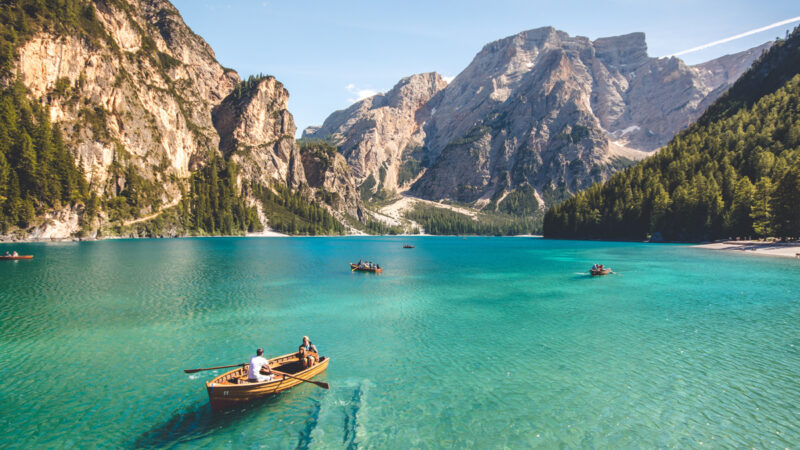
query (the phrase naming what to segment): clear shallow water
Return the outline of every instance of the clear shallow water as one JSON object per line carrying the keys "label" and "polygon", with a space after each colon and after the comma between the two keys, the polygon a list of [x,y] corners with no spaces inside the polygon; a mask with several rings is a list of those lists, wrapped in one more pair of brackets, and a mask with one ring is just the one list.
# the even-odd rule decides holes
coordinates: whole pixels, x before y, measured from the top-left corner
{"label": "clear shallow water", "polygon": [[[587,447],[718,446],[796,447],[800,440],[800,261],[744,257],[683,246],[556,241],[522,238],[417,238],[347,238],[131,240],[57,244],[2,244],[0,249],[36,254],[34,261],[0,262],[0,438],[0,447],[177,446],[223,447],[261,445],[274,448],[417,447]],[[182,369],[244,362],[258,345],[274,356],[294,350],[305,333],[333,360],[323,379],[332,385],[330,392],[306,384],[274,398],[222,414],[211,413],[203,383],[219,371],[187,375]],[[346,263],[363,257],[383,263],[383,275],[351,273]],[[584,273],[595,262],[603,262],[620,274],[593,278]],[[409,241],[416,249],[400,248]]]}

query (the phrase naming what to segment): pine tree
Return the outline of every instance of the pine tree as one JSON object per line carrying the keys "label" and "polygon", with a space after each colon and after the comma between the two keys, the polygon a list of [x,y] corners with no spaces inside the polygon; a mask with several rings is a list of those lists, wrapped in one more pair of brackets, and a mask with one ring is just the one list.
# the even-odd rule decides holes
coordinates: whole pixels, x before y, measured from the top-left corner
{"label": "pine tree", "polygon": [[783,238],[794,237],[800,237],[800,166],[795,168],[787,172],[781,179],[775,189],[770,200],[770,205],[772,212],[772,230],[775,235]]}

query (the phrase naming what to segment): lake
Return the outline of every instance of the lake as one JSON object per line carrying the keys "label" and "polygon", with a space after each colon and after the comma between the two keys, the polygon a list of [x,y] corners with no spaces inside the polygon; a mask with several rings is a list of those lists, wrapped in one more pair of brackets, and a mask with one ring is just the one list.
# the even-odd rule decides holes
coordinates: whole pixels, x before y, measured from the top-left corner
{"label": "lake", "polygon": [[[0,249],[36,254],[32,261],[0,261],[0,373],[4,381],[0,394],[0,447],[170,446],[303,448],[568,447],[797,447],[800,435],[800,261],[744,256],[677,245],[560,241],[529,238],[445,237],[345,237],[337,238],[228,238],[1,244]],[[331,361],[328,371],[317,379],[332,384],[328,391],[306,384],[272,398],[222,413],[212,413],[203,382],[222,371],[185,374],[182,369],[244,363],[259,346],[270,356],[293,352],[306,334]],[[381,275],[350,272],[348,261],[375,260],[385,269]],[[610,266],[617,274],[591,278],[586,271],[596,262]]]}

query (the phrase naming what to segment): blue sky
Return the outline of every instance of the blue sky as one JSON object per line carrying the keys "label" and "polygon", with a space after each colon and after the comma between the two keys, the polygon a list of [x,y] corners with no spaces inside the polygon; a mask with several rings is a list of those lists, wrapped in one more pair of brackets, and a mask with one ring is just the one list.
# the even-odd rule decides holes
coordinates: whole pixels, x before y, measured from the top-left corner
{"label": "blue sky", "polygon": [[[646,1],[626,0],[605,1],[577,0],[540,1],[504,0],[483,1],[463,0],[383,2],[372,0],[343,1],[277,0],[172,0],[189,26],[209,42],[221,64],[234,69],[244,78],[251,74],[262,73],[274,75],[290,90],[290,108],[298,127],[298,135],[306,126],[319,124],[332,112],[346,107],[360,96],[389,89],[402,77],[421,72],[436,71],[445,76],[454,76],[464,69],[484,44],[529,29],[548,26],[593,39],[639,31],[646,32],[650,56],[665,56],[800,15],[800,0],[753,1],[725,0],[701,1],[679,0]],[[749,48],[784,35],[797,22],[683,56],[684,60],[692,64]]]}

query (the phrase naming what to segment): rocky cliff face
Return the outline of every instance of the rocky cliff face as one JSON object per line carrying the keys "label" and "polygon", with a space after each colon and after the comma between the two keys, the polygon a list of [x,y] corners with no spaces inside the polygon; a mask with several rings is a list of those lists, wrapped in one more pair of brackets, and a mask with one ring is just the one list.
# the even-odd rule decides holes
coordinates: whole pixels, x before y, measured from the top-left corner
{"label": "rocky cliff face", "polygon": [[244,179],[266,185],[276,181],[296,188],[306,180],[298,148],[294,138],[296,130],[292,115],[288,111],[289,93],[273,76],[255,80],[246,88],[236,89],[217,106],[213,110],[213,122],[220,136],[220,150],[241,168],[240,174]]}
{"label": "rocky cliff face", "polygon": [[[391,154],[403,154],[415,149],[420,168],[429,167],[411,189],[413,194],[430,199],[449,199],[493,208],[515,189],[533,185],[537,196],[550,203],[603,179],[633,159],[639,159],[657,149],[690,123],[750,65],[767,45],[691,67],[676,58],[648,58],[644,33],[591,40],[584,37],[573,37],[549,27],[527,31],[486,45],[468,66],[450,84],[439,90],[423,105],[415,105],[415,138],[394,144],[406,144],[406,148],[391,149]],[[351,155],[370,155],[384,152],[386,138],[379,130],[395,130],[380,120],[399,120],[394,116],[369,115],[370,105],[366,101],[331,115],[320,129],[307,131],[310,136],[331,137],[362,177],[375,171],[362,168],[366,165]],[[385,186],[396,186],[387,171]]]}
{"label": "rocky cliff face", "polygon": [[358,186],[351,169],[344,157],[336,151],[335,147],[328,148],[311,144],[304,146],[301,151],[302,163],[308,184],[312,188],[316,189],[317,198],[323,203],[329,206],[329,211],[346,224],[347,220],[342,214],[345,214],[361,222],[366,222],[367,218],[360,197]]}
{"label": "rocky cliff face", "polygon": [[372,177],[368,188],[374,192],[381,190],[394,191],[407,180],[399,176],[401,167],[413,151],[424,146],[425,136],[422,124],[429,118],[429,111],[424,107],[431,98],[447,85],[438,73],[423,73],[404,78],[389,91],[360,101],[345,110],[335,112],[319,127],[310,127],[304,131],[303,137],[326,139],[338,146],[350,165],[359,184]]}
{"label": "rocky cliff face", "polygon": [[[225,98],[239,81],[237,74],[218,65],[210,47],[186,27],[177,11],[169,2],[156,0],[135,0],[125,4],[114,2],[96,2],[96,16],[104,27],[105,39],[88,42],[80,37],[42,32],[19,48],[17,69],[20,77],[36,98],[48,103],[52,120],[59,124],[72,144],[95,190],[104,194],[123,189],[126,182],[117,166],[131,166],[154,186],[159,186],[157,195],[163,204],[173,203],[179,195],[179,190],[172,177],[184,178],[218,146],[219,139],[211,121],[211,108]],[[58,84],[69,88],[56,89]]]}
{"label": "rocky cliff face", "polygon": [[[46,27],[17,47],[13,73],[24,83],[34,98],[48,106],[51,120],[59,126],[91,184],[91,189],[103,199],[111,199],[125,191],[135,177],[142,202],[132,206],[132,217],[115,219],[102,210],[98,225],[114,220],[133,222],[179,204],[191,173],[205,164],[213,153],[220,153],[238,166],[238,185],[281,183],[294,189],[307,184],[302,160],[294,136],[296,128],[287,107],[289,93],[273,76],[242,82],[236,72],[219,65],[209,45],[187,27],[176,8],[165,0],[97,0],[80,7],[92,15],[90,31]],[[69,221],[51,220],[32,234],[51,237],[66,237],[77,231],[76,226],[66,226],[60,222],[78,223],[78,213],[70,208]],[[360,204],[360,197],[346,186],[328,182],[327,189],[342,188],[341,196],[348,205]]]}

